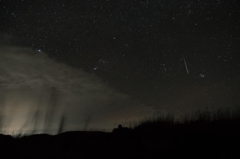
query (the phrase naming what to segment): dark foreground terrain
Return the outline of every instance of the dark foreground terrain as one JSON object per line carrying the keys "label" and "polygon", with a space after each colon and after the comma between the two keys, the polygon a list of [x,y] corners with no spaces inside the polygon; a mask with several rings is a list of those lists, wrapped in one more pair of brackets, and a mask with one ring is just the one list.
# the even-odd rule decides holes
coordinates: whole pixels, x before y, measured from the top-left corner
{"label": "dark foreground terrain", "polygon": [[2,135],[0,137],[1,149],[1,155],[5,158],[27,159],[28,158],[34,159],[53,158],[75,159],[94,158],[108,158],[115,159],[119,158],[124,159],[130,158],[157,159],[184,158],[188,159],[213,158],[219,159],[223,158],[227,159],[232,158],[240,158],[240,120],[203,121],[190,122],[182,124],[178,124],[163,122],[146,122],[138,126],[133,129],[123,128],[114,129],[112,133],[98,132],[85,132],[81,131],[71,132],[67,132],[53,136],[45,134],[27,136],[18,138],[14,138],[10,136]]}

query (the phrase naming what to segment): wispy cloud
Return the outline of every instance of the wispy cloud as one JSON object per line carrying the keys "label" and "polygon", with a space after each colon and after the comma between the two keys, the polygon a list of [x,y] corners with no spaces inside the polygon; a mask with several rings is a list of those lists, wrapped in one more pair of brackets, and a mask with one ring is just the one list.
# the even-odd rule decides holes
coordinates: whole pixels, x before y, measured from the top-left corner
{"label": "wispy cloud", "polygon": [[61,119],[63,115],[65,120],[63,127],[64,131],[73,130],[80,130],[84,128],[91,128],[106,129],[113,128],[114,124],[118,124],[127,120],[133,120],[145,116],[152,115],[154,111],[150,108],[143,105],[132,100],[128,95],[122,94],[111,88],[101,81],[97,76],[55,61],[47,56],[44,52],[38,52],[28,48],[13,46],[2,44],[0,48],[0,84],[1,106],[3,119],[2,131],[8,132],[17,131],[31,131],[34,127],[40,132],[46,131],[46,120],[48,124],[47,130],[54,129],[48,133],[56,133]]}

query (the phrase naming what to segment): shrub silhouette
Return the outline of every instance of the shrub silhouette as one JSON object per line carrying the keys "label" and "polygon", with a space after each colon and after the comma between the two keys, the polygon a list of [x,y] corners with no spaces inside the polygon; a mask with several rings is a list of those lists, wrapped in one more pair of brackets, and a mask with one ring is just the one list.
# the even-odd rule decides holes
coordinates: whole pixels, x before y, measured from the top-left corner
{"label": "shrub silhouette", "polygon": [[126,127],[122,127],[121,123],[120,125],[119,123],[118,128],[114,128],[112,132],[115,133],[121,133],[121,134],[125,133],[125,134],[130,132],[132,130],[130,128]]}

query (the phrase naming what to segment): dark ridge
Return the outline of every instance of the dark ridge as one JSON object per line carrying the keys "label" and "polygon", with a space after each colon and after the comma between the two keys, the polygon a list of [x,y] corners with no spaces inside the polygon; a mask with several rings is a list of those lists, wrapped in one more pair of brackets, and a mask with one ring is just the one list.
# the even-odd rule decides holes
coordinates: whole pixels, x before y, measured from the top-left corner
{"label": "dark ridge", "polygon": [[198,159],[203,158],[226,158],[230,159],[235,158],[240,158],[239,150],[240,146],[240,118],[236,115],[227,116],[223,114],[217,118],[212,115],[202,112],[199,116],[195,116],[195,120],[186,120],[183,122],[174,122],[174,118],[166,117],[153,118],[141,122],[141,124],[133,128],[128,128],[120,125],[111,132],[91,131],[74,131],[61,133],[57,135],[39,134],[14,138],[8,135],[0,135],[1,149],[3,155],[12,158],[37,159],[48,158],[71,158],[75,159],[80,158],[110,158],[125,159],[140,158],[144,159],[153,158],[168,158],[172,159],[179,158],[194,158]]}

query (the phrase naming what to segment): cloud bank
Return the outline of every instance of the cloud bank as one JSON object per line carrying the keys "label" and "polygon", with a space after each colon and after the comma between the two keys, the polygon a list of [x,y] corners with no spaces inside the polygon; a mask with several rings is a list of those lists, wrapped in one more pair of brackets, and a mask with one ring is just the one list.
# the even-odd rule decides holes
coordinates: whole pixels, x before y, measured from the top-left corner
{"label": "cloud bank", "polygon": [[152,109],[132,100],[129,96],[120,93],[103,83],[97,76],[69,66],[63,63],[59,63],[48,57],[46,53],[34,51],[30,48],[19,47],[1,44],[0,49],[0,85],[1,131],[4,133],[13,133],[33,131],[36,133],[49,133],[53,134],[62,131],[98,129],[110,130],[118,124],[129,121],[139,120],[142,117],[151,116],[154,112]]}

